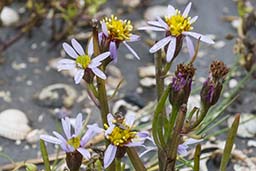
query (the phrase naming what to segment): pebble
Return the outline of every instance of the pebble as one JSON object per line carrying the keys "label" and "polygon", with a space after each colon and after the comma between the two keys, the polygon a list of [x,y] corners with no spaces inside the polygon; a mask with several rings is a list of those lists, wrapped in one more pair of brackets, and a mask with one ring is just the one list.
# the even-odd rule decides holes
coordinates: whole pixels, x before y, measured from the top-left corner
{"label": "pebble", "polygon": [[39,46],[35,43],[34,42],[31,46],[31,49],[34,50]]}
{"label": "pebble", "polygon": [[155,66],[154,65],[150,65],[145,67],[140,67],[138,68],[139,76],[143,78],[144,77],[154,77],[155,75]]}
{"label": "pebble", "polygon": [[151,6],[153,7],[149,7],[144,14],[144,18],[147,20],[156,20],[157,18],[157,16],[164,17],[167,13],[167,6]]}
{"label": "pebble", "polygon": [[27,134],[26,139],[27,142],[31,144],[37,143],[40,139],[40,135],[46,134],[46,131],[42,129],[35,129],[33,130]]}
{"label": "pebble", "polygon": [[231,89],[236,87],[238,83],[239,82],[235,79],[231,79],[229,82],[229,86]]}
{"label": "pebble", "polygon": [[236,30],[241,24],[241,21],[238,17],[238,19],[232,21],[231,24]]}
{"label": "pebble", "polygon": [[17,12],[13,9],[9,7],[5,6],[2,10],[0,15],[0,19],[1,19],[3,25],[6,26],[11,26],[15,24],[19,21],[20,18]]}
{"label": "pebble", "polygon": [[247,146],[250,147],[256,147],[256,141],[254,140],[250,140],[247,142]]}
{"label": "pebble", "polygon": [[217,43],[216,41],[214,45],[213,43],[213,47],[216,49],[220,49],[224,47],[225,47],[226,44],[225,41],[217,41]]}
{"label": "pebble", "polygon": [[152,87],[156,85],[156,81],[155,78],[146,77],[140,80],[140,85],[144,87]]}
{"label": "pebble", "polygon": [[122,2],[124,6],[128,6],[134,8],[138,6],[141,2],[141,0],[123,0]]}
{"label": "pebble", "polygon": [[2,98],[5,102],[9,102],[8,103],[12,101],[11,96],[11,95],[10,91],[0,91],[0,98]]}
{"label": "pebble", "polygon": [[27,65],[26,63],[16,63],[16,62],[15,60],[12,64],[12,68],[15,70],[19,70],[26,69]]}
{"label": "pebble", "polygon": [[127,53],[126,55],[125,53],[125,58],[131,60],[133,60],[135,58],[133,54],[129,53]]}

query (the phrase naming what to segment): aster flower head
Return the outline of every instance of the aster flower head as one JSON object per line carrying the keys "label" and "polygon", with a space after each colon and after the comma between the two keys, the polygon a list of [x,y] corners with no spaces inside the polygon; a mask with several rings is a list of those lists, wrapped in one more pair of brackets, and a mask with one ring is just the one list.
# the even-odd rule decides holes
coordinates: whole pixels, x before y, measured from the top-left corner
{"label": "aster flower head", "polygon": [[103,47],[106,47],[110,51],[112,59],[116,62],[117,60],[117,50],[121,42],[122,43],[123,43],[134,56],[138,59],[140,59],[138,55],[131,47],[127,42],[134,42],[139,40],[140,39],[138,35],[132,34],[133,27],[130,20],[122,20],[113,15],[109,18],[108,17],[104,18],[101,22],[102,31],[99,35],[99,39],[100,43]]}
{"label": "aster flower head", "polygon": [[118,150],[119,149],[125,147],[130,147],[143,146],[144,141],[148,138],[148,134],[145,132],[138,132],[132,129],[135,118],[135,114],[127,114],[125,118],[114,118],[112,114],[109,113],[107,116],[108,124],[104,125],[106,129],[105,134],[106,139],[108,139],[110,143],[107,148],[104,155],[104,168],[106,168],[111,164],[115,157]]}
{"label": "aster flower head", "polygon": [[76,72],[74,78],[76,84],[80,83],[81,79],[84,77],[85,73],[89,73],[92,72],[97,76],[102,79],[106,79],[106,75],[98,68],[102,63],[103,60],[107,58],[110,54],[110,52],[106,52],[99,55],[93,58],[92,59],[93,51],[93,46],[89,43],[88,49],[88,53],[85,53],[85,52],[82,47],[78,42],[77,40],[73,39],[71,41],[72,46],[71,46],[67,43],[63,43],[63,47],[65,51],[72,59],[61,59],[58,63],[57,67],[58,71],[65,70],[69,70],[76,69]]}
{"label": "aster flower head", "polygon": [[46,135],[41,135],[40,138],[41,139],[47,142],[55,144],[60,145],[63,150],[68,154],[73,153],[71,154],[75,154],[80,153],[84,158],[88,160],[91,156],[89,152],[85,147],[85,146],[94,136],[103,131],[96,125],[98,124],[88,125],[87,127],[88,129],[86,133],[82,136],[81,137],[81,133],[83,125],[82,115],[83,114],[79,113],[76,118],[75,122],[74,131],[70,130],[72,129],[70,119],[67,117],[62,119],[61,121],[63,130],[66,136],[66,138],[65,138],[60,134],[57,132],[53,131],[54,136]]}
{"label": "aster flower head", "polygon": [[139,28],[139,30],[146,30],[159,31],[166,32],[166,37],[165,37],[157,42],[154,46],[150,48],[149,52],[154,53],[167,45],[168,45],[167,50],[166,58],[167,62],[169,62],[176,56],[180,49],[182,45],[182,41],[184,37],[185,38],[189,53],[191,57],[194,55],[194,46],[190,37],[195,37],[193,38],[199,39],[200,37],[200,41],[210,44],[214,43],[215,42],[206,36],[199,33],[193,32],[192,33],[193,28],[192,26],[196,21],[198,17],[199,16],[196,16],[192,18],[187,15],[189,14],[191,7],[192,3],[190,2],[182,13],[171,5],[168,5],[168,9],[167,10],[168,14],[162,19],[161,17],[157,17],[157,21],[148,21],[149,26],[147,26]]}

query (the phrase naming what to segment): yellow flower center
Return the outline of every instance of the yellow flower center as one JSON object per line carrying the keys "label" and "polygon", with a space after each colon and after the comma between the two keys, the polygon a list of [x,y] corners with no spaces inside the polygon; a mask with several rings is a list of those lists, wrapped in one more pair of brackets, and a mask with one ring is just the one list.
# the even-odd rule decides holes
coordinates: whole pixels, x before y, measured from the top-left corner
{"label": "yellow flower center", "polygon": [[176,15],[170,16],[172,17],[167,17],[166,15],[165,20],[168,25],[170,29],[170,33],[172,36],[176,36],[176,37],[182,34],[182,32],[187,31],[189,31],[193,29],[192,25],[191,27],[190,19],[192,18],[188,17],[183,17],[180,12],[181,11],[176,10]]}
{"label": "yellow flower center", "polygon": [[[136,136],[136,132],[131,130],[131,128],[130,127],[126,125],[122,125],[122,128],[121,128],[117,126],[113,129],[112,133],[110,134],[106,137],[113,145],[122,147],[126,144],[127,144]],[[109,126],[105,125],[106,128],[109,128],[107,127]]]}
{"label": "yellow flower center", "polygon": [[67,141],[67,143],[76,149],[80,147],[80,137],[74,137],[70,139]]}
{"label": "yellow flower center", "polygon": [[125,20],[117,19],[117,17],[113,15],[112,14],[111,18],[107,18],[107,16],[104,20],[103,18],[103,22],[105,22],[108,30],[108,33],[111,39],[114,40],[124,41],[125,40],[129,40],[131,35],[131,31],[133,30],[133,26],[131,25],[131,21],[129,20]]}
{"label": "yellow flower center", "polygon": [[91,62],[91,58],[87,55],[82,55],[84,56],[79,56],[76,58],[76,62],[77,66],[79,66],[81,68],[86,69],[90,63]]}

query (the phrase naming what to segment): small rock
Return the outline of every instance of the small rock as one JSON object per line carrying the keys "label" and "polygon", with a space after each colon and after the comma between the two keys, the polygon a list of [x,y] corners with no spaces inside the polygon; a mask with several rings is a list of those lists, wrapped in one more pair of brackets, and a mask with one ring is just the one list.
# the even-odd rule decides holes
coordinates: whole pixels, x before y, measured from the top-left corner
{"label": "small rock", "polygon": [[256,141],[254,140],[250,140],[247,142],[247,146],[250,147],[256,147]]}
{"label": "small rock", "polygon": [[12,64],[12,68],[16,70],[26,69],[25,68],[27,67],[26,63],[18,63],[20,64],[16,63],[16,62],[15,60]]}
{"label": "small rock", "polygon": [[138,72],[139,72],[139,76],[143,78],[144,77],[154,77],[155,75],[155,66],[154,65],[150,65],[150,66],[143,67],[139,67]]}
{"label": "small rock", "polygon": [[155,78],[146,77],[140,80],[140,85],[144,87],[151,87],[156,85],[156,83]]}
{"label": "small rock", "polygon": [[46,134],[46,131],[42,129],[35,129],[33,130],[27,134],[26,139],[27,142],[31,144],[37,143],[40,139],[40,135]]}
{"label": "small rock", "polygon": [[4,7],[1,12],[0,17],[2,22],[4,26],[10,26],[16,24],[19,20],[19,16],[17,12],[13,9],[9,7]]}
{"label": "small rock", "polygon": [[144,14],[145,19],[148,20],[153,20],[157,19],[157,16],[164,17],[167,13],[167,6],[152,6],[154,7],[149,7]]}
{"label": "small rock", "polygon": [[236,30],[239,26],[240,26],[242,21],[238,18],[238,19],[232,21],[231,24]]}
{"label": "small rock", "polygon": [[41,90],[39,94],[35,96],[36,100],[37,103],[42,106],[52,108],[60,108],[64,106],[68,108],[71,108],[73,105],[77,96],[77,92],[76,91],[73,87],[66,84],[59,83],[57,84],[53,84],[46,87]]}
{"label": "small rock", "polygon": [[231,79],[229,82],[229,86],[231,89],[236,87],[238,83],[239,82],[235,79]]}
{"label": "small rock", "polygon": [[1,98],[6,102],[11,102],[12,101],[11,96],[11,95],[10,91],[0,91],[0,98]]}
{"label": "small rock", "polygon": [[135,58],[133,54],[129,53],[127,53],[126,55],[125,53],[125,58],[131,60],[133,60]]}
{"label": "small rock", "polygon": [[[241,113],[240,118],[240,122],[237,133],[238,136],[244,138],[251,138],[255,137],[256,133],[256,120],[255,115],[246,113]],[[234,115],[233,117],[230,117],[227,122],[228,122],[228,124],[229,128],[230,128],[234,119]]]}
{"label": "small rock", "polygon": [[216,43],[212,46],[216,49],[220,49],[224,47],[225,47],[226,44],[225,41],[219,41],[215,42]]}
{"label": "small rock", "polygon": [[124,6],[128,6],[133,8],[138,6],[139,5],[141,1],[139,0],[124,0],[122,1]]}

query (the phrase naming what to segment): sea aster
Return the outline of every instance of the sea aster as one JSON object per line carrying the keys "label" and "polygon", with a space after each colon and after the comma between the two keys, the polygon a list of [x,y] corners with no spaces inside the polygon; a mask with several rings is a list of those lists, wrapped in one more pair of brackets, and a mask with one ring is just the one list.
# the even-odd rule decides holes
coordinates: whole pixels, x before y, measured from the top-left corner
{"label": "sea aster", "polygon": [[69,119],[67,116],[66,118],[61,120],[64,133],[65,133],[67,139],[65,139],[62,135],[57,132],[53,131],[54,136],[46,135],[41,135],[40,138],[41,139],[47,142],[60,145],[63,150],[67,153],[71,153],[77,151],[85,158],[88,160],[91,156],[88,150],[87,151],[84,147],[88,142],[91,139],[97,134],[103,131],[97,126],[97,124],[89,125],[87,126],[88,128],[87,132],[82,136],[80,135],[82,130],[82,115],[83,114],[79,113],[76,118],[74,130],[74,134],[71,133],[71,124]]}
{"label": "sea aster", "polygon": [[140,40],[139,36],[131,33],[133,29],[133,27],[130,20],[122,20],[117,18],[117,17],[113,15],[109,18],[106,17],[106,18],[101,21],[102,32],[99,35],[99,40],[102,46],[107,47],[111,53],[111,57],[116,63],[117,59],[117,50],[119,46],[120,43],[123,43],[134,56],[138,59],[140,59],[138,55],[127,43],[128,42],[134,42]]}
{"label": "sea aster", "polygon": [[74,79],[76,84],[80,83],[81,79],[84,77],[85,71],[92,71],[94,74],[102,79],[106,79],[106,75],[98,68],[101,65],[102,61],[110,55],[110,52],[106,52],[99,55],[91,59],[93,54],[93,48],[89,43],[88,50],[88,54],[86,54],[81,45],[74,39],[72,39],[71,42],[72,46],[66,43],[63,43],[63,47],[65,51],[69,56],[73,58],[74,59],[61,59],[58,63],[57,67],[58,71],[65,70],[70,70],[75,69],[77,70],[75,74]]}
{"label": "sea aster", "polygon": [[148,134],[145,132],[137,132],[133,130],[132,129],[135,118],[135,114],[127,114],[125,118],[121,120],[118,120],[113,117],[111,113],[107,115],[108,124],[104,125],[106,129],[105,134],[106,140],[107,138],[110,142],[110,143],[107,148],[104,155],[104,168],[106,168],[111,164],[114,159],[116,155],[116,153],[119,147],[128,147],[143,146],[144,141],[148,138]]}
{"label": "sea aster", "polygon": [[190,31],[193,29],[192,24],[197,20],[198,16],[196,16],[192,18],[188,16],[192,3],[190,2],[186,7],[183,13],[181,15],[181,12],[170,5],[168,5],[168,13],[163,20],[161,17],[157,17],[157,21],[148,21],[149,26],[147,26],[139,28],[139,30],[146,30],[161,31],[166,32],[166,37],[160,40],[154,45],[150,48],[149,52],[154,53],[160,49],[164,47],[169,43],[167,50],[166,58],[167,62],[170,62],[174,56],[180,40],[182,41],[185,36],[185,38],[186,42],[190,56],[192,57],[194,54],[194,47],[192,41],[189,36],[199,39],[200,37],[200,41],[210,44],[214,43],[215,42],[208,37],[199,33],[194,32]]}

